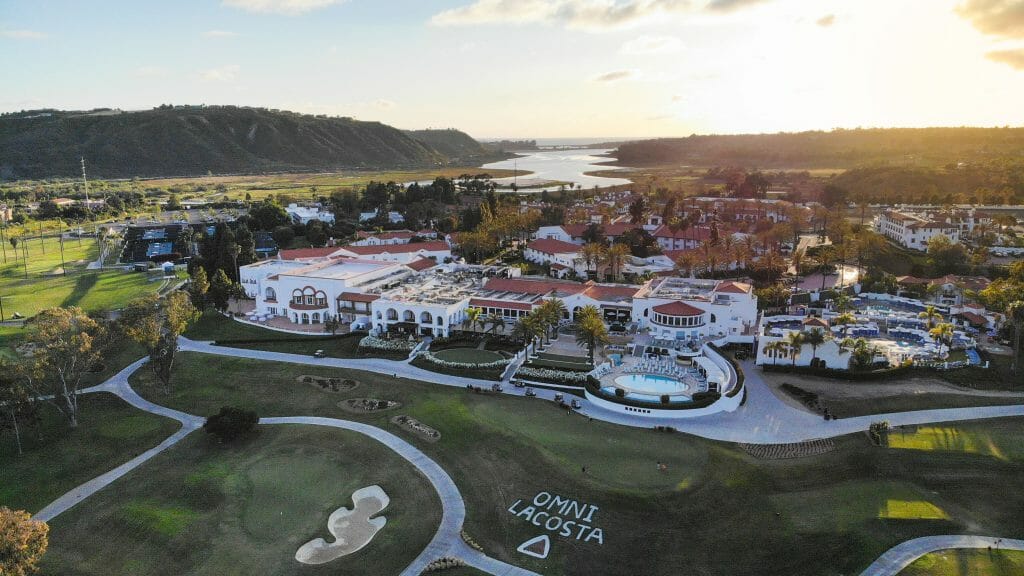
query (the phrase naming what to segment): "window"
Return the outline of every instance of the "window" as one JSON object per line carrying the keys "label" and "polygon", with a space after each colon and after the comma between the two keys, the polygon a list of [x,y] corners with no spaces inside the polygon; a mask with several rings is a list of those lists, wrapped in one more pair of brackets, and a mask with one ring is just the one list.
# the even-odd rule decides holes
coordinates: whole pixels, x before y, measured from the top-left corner
{"label": "window", "polygon": [[305,298],[305,304],[310,305],[311,305],[314,303],[313,296],[308,296],[308,294]]}

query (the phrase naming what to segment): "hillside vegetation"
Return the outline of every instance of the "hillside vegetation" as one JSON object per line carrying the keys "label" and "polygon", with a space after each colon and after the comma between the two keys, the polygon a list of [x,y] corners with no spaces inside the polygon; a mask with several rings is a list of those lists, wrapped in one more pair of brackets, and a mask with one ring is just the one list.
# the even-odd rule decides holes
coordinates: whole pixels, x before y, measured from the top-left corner
{"label": "hillside vegetation", "polygon": [[0,177],[6,180],[77,176],[80,172],[80,157],[85,157],[90,175],[102,178],[220,174],[318,170],[419,168],[446,164],[454,158],[483,153],[483,148],[470,137],[456,130],[404,132],[388,125],[345,118],[306,115],[284,111],[226,106],[163,106],[156,109],[134,112],[103,110],[89,112],[37,111],[0,116]]}
{"label": "hillside vegetation", "polygon": [[973,163],[997,160],[1024,160],[1024,128],[927,128],[923,129],[864,129],[745,135],[695,135],[685,138],[660,139],[625,143],[619,146],[617,157],[620,163],[627,166],[646,166],[664,164],[681,164],[697,166],[739,166],[751,168],[847,168],[877,164],[912,164],[920,166],[936,167],[963,162]]}

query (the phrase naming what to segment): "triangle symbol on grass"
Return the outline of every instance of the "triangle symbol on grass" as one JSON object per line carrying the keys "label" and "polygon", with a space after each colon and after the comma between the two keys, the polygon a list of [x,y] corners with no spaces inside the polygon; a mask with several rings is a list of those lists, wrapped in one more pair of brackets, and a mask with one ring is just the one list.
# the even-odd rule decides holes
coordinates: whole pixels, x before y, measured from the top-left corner
{"label": "triangle symbol on grass", "polygon": [[543,559],[547,557],[550,549],[550,540],[548,535],[542,535],[533,538],[525,542],[518,547],[517,551],[524,554],[538,558]]}

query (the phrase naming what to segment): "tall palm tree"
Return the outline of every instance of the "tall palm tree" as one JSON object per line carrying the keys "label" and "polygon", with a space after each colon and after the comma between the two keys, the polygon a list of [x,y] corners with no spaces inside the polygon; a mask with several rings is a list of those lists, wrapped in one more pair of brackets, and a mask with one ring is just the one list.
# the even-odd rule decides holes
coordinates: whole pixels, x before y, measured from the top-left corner
{"label": "tall palm tree", "polygon": [[804,338],[803,332],[793,331],[787,335],[785,340],[788,350],[791,355],[792,365],[795,366],[795,363],[802,349]]}
{"label": "tall palm tree", "polygon": [[617,243],[608,248],[605,258],[610,270],[613,280],[619,280],[621,275],[622,268],[630,254],[630,249],[626,244]]}
{"label": "tall palm tree", "polygon": [[804,334],[803,341],[810,345],[812,348],[812,366],[817,359],[816,352],[817,348],[827,340],[826,332],[820,328],[814,328]]}
{"label": "tall palm tree", "polygon": [[582,308],[576,315],[576,341],[578,345],[585,346],[588,351],[588,357],[591,365],[594,365],[595,350],[598,345],[602,344],[606,344],[610,341],[608,335],[607,328],[600,316],[600,313],[596,307],[589,305]]}
{"label": "tall palm tree", "polygon": [[1011,373],[1016,374],[1019,368],[1019,364],[1021,348],[1021,337],[1024,330],[1024,300],[1018,300],[1009,304],[1006,309],[1006,314],[1007,318],[1012,324],[1014,328],[1014,340],[1013,361],[1011,364]]}
{"label": "tall palm tree", "polygon": [[773,359],[773,365],[777,365],[777,360],[780,355],[787,353],[789,346],[784,340],[776,340],[765,345],[764,350],[767,354],[769,352]]}
{"label": "tall palm tree", "polygon": [[597,266],[603,259],[605,251],[606,250],[604,245],[599,243],[590,242],[583,245],[581,249],[581,254],[587,266],[587,271],[589,272],[593,270],[596,273]]}
{"label": "tall palm tree", "polygon": [[487,331],[493,334],[499,331],[504,332],[506,325],[504,317],[499,314],[493,313],[485,318],[484,322],[489,327]]}
{"label": "tall palm tree", "polygon": [[918,314],[918,318],[924,319],[929,330],[933,328],[937,322],[942,320],[943,318],[933,305],[928,305],[923,312]]}
{"label": "tall palm tree", "polygon": [[564,303],[561,299],[554,298],[543,301],[539,309],[548,341],[550,341],[552,334],[556,332],[560,323],[566,317],[566,307]]}
{"label": "tall palm tree", "polygon": [[681,273],[685,270],[685,277],[692,277],[694,268],[696,263],[696,257],[690,252],[683,253],[675,262]]}
{"label": "tall palm tree", "polygon": [[941,344],[945,345],[947,349],[951,348],[951,345],[954,333],[954,326],[950,323],[943,322],[938,324],[929,330],[929,334],[937,341]]}
{"label": "tall palm tree", "polygon": [[471,307],[466,309],[465,316],[462,322],[464,328],[475,330],[483,325],[483,310],[479,308]]}

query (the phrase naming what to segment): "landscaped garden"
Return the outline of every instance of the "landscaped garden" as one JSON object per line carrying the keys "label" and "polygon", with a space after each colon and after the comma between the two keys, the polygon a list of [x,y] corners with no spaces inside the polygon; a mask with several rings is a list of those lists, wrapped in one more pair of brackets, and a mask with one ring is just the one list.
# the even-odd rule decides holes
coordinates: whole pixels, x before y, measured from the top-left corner
{"label": "landscaped garden", "polygon": [[0,449],[0,505],[36,512],[64,493],[80,484],[112,469],[158,444],[179,429],[178,422],[137,410],[115,396],[107,394],[90,394],[79,399],[80,421],[77,429],[70,429],[66,421],[55,408],[47,404],[41,405],[39,427],[25,426],[22,431],[23,454],[18,455],[13,435],[3,434]]}
{"label": "landscaped garden", "polygon": [[[368,373],[182,353],[170,396],[161,395],[147,371],[133,377],[137,390],[154,401],[202,415],[229,404],[255,409],[262,415],[325,415],[369,422],[408,439],[441,464],[454,478],[467,503],[466,531],[489,555],[547,574],[626,574],[642,563],[647,574],[678,574],[680,565],[697,572],[739,574],[847,574],[859,572],[889,547],[914,537],[948,533],[998,534],[1008,538],[1024,536],[1024,493],[1005,489],[1007,478],[1024,476],[1023,432],[1017,420],[993,420],[950,425],[943,434],[971,439],[950,444],[982,446],[976,450],[924,449],[937,435],[914,429],[927,438],[888,448],[874,447],[864,434],[837,438],[835,451],[815,456],[785,460],[760,460],[733,445],[677,434],[621,427],[572,415],[542,400],[480,394]],[[552,534],[552,552],[547,560],[532,559],[515,552],[516,546],[545,531],[508,511],[545,491],[598,507],[590,524],[603,529],[603,544]],[[441,437],[432,443],[391,422],[392,411],[355,414],[337,406],[346,393],[322,392],[295,380],[300,373],[354,379],[360,383],[350,396],[400,401],[402,414],[436,430]]]}
{"label": "landscaped garden", "polygon": [[347,358],[360,358],[359,342],[367,333],[361,332],[333,336],[327,333],[319,335],[296,334],[272,330],[236,321],[217,312],[211,311],[205,314],[185,332],[185,336],[193,340],[208,341],[227,347],[242,348],[312,356],[317,350],[323,350],[326,357]]}
{"label": "landscaped garden", "polygon": [[[440,524],[441,505],[429,482],[406,461],[380,443],[353,432],[312,426],[276,425],[259,427],[253,436],[228,444],[218,443],[199,431],[51,522],[50,545],[43,566],[45,574],[77,575],[284,574],[397,574],[424,548]],[[352,492],[367,485],[380,485],[390,498],[390,504],[381,514],[388,522],[363,550],[319,566],[297,564],[294,556],[300,546],[317,537],[331,538],[327,531],[327,517],[340,506],[352,506]]]}

